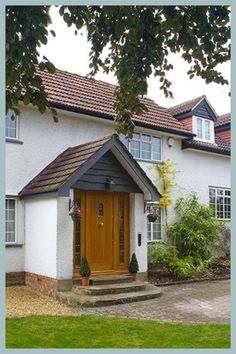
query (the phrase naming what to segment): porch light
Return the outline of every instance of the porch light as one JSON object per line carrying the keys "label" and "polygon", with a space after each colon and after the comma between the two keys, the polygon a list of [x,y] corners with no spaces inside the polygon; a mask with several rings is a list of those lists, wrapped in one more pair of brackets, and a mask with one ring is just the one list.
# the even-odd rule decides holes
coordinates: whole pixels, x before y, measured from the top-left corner
{"label": "porch light", "polygon": [[114,180],[110,177],[106,179],[106,189],[110,191],[112,191],[113,186],[115,186],[116,182],[115,184]]}

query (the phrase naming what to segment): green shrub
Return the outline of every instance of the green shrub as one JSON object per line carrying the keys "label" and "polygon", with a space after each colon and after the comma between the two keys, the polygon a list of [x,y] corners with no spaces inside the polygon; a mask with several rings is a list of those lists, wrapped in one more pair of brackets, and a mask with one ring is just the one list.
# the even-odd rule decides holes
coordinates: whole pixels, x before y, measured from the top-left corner
{"label": "green shrub", "polygon": [[137,273],[139,271],[139,267],[137,259],[135,253],[133,253],[131,259],[129,266],[129,273]]}
{"label": "green shrub", "polygon": [[213,250],[213,245],[215,241],[219,236],[219,224],[213,217],[211,208],[200,203],[198,198],[194,192],[191,195],[185,198],[179,198],[176,203],[175,209],[178,220],[173,224],[168,227],[168,236],[178,250],[179,258],[184,258],[190,256],[199,261],[208,259],[211,257]]}
{"label": "green shrub", "polygon": [[148,263],[150,264],[154,264],[158,265],[167,269],[169,268],[169,264],[176,253],[176,251],[174,247],[168,247],[166,243],[164,241],[160,241],[148,245]]}
{"label": "green shrub", "polygon": [[177,277],[182,279],[190,277],[196,274],[194,265],[193,264],[193,258],[190,256],[184,257],[186,258],[181,259],[177,257],[173,257],[169,265],[170,268]]}
{"label": "green shrub", "polygon": [[178,278],[183,279],[195,276],[196,275],[203,271],[208,265],[210,261],[211,260],[205,261],[199,260],[198,263],[194,262],[194,258],[190,256],[188,256],[184,258],[173,257],[173,258],[169,265],[170,268],[173,272]]}
{"label": "green shrub", "polygon": [[80,273],[82,277],[89,277],[91,273],[88,261],[86,257],[82,257],[81,262],[80,269]]}

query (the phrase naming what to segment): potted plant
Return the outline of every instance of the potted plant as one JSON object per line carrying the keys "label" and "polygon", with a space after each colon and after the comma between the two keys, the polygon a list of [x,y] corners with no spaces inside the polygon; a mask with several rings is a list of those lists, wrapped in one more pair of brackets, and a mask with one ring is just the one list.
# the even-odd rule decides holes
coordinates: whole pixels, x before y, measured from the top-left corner
{"label": "potted plant", "polygon": [[147,217],[149,222],[155,222],[157,219],[158,214],[157,216],[158,209],[154,207],[150,207],[149,206],[148,211]]}
{"label": "potted plant", "polygon": [[91,273],[88,261],[86,257],[82,257],[81,261],[80,270],[80,275],[81,273],[82,278],[81,282],[82,286],[88,286],[89,284],[89,277]]}
{"label": "potted plant", "polygon": [[74,206],[73,204],[70,210],[69,215],[70,217],[71,215],[71,217],[74,223],[75,222],[76,222],[80,220],[81,209],[80,208],[78,205],[74,204]]}
{"label": "potted plant", "polygon": [[135,253],[133,253],[131,259],[129,266],[129,272],[132,277],[132,280],[135,281],[137,280],[137,272],[139,271],[139,267],[137,259]]}

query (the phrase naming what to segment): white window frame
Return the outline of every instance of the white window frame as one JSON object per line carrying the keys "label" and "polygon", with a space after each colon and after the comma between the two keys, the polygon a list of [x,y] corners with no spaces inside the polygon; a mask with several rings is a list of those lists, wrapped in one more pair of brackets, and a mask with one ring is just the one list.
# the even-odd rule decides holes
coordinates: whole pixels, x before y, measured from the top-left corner
{"label": "white window frame", "polygon": [[[193,116],[193,134],[194,132],[197,136],[198,121],[199,119],[202,123],[202,138],[197,137],[194,137],[194,139],[199,141],[211,143],[215,144],[214,126],[214,122],[211,120],[196,116]],[[210,140],[206,139],[206,122],[209,122],[210,126]]]}
{"label": "white window frame", "polygon": [[[5,198],[5,202],[7,200],[14,200],[15,202],[15,231],[14,229],[15,235],[15,240],[10,242],[8,241],[6,241],[6,229],[5,232],[5,244],[17,244],[17,215],[18,211],[17,198],[11,197],[6,196]],[[6,217],[5,219],[5,224],[6,222]],[[5,210],[6,212],[6,209]]]}
{"label": "white window frame", "polygon": [[[135,141],[140,143],[140,157],[133,157],[137,160],[148,162],[162,162],[162,157],[163,149],[162,142],[162,138],[159,136],[147,134],[146,133],[134,132],[134,134],[138,134],[140,135],[140,139],[133,138],[129,140],[127,138],[127,146],[126,146],[130,153],[132,154],[131,151],[131,141]],[[158,160],[154,159],[153,156],[153,146],[154,138],[156,138],[160,139],[160,159]],[[142,143],[147,143],[151,145],[151,159],[148,159],[142,158]],[[152,139],[151,140],[150,142],[143,140],[143,136],[148,136]],[[122,139],[124,139],[124,135],[121,135],[121,140],[123,143]]]}
{"label": "white window frame", "polygon": [[[153,237],[153,224],[155,223],[150,223],[147,218],[147,243],[149,244],[159,242],[162,240],[162,222],[163,218],[162,209],[159,208],[160,216],[161,220],[160,221],[160,237],[161,235],[160,239],[154,240]],[[151,240],[148,240],[148,226],[149,222],[151,225]],[[158,208],[158,205],[154,204],[153,205],[149,205],[149,206],[153,206]]]}
{"label": "white window frame", "polygon": [[[222,187],[209,186],[209,205],[213,204],[211,203],[210,202],[210,189],[216,190],[215,191],[215,204],[214,208],[215,213],[214,218],[217,220],[231,221],[231,217],[229,218],[225,218],[225,212],[224,208],[225,204],[225,198],[229,198],[230,200],[230,217],[231,215],[231,205],[232,207],[231,200],[231,190],[230,188]],[[217,215],[217,196],[222,197],[223,199],[223,213],[224,217],[222,218],[218,218]],[[223,191],[223,195],[217,195],[217,190],[219,190]],[[230,191],[230,196],[225,194],[226,191]]]}
{"label": "white window frame", "polygon": [[[6,116],[5,119],[5,138],[7,139],[14,140],[18,140],[19,138],[19,117],[16,115],[15,119],[16,123],[16,137],[7,136],[6,133]],[[9,109],[9,111],[14,111],[11,109]]]}

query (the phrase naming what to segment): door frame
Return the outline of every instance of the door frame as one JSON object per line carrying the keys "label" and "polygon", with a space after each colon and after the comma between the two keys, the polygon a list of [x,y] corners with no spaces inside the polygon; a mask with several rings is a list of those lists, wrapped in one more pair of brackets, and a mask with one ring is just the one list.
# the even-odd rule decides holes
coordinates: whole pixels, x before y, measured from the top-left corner
{"label": "door frame", "polygon": [[[130,254],[130,206],[129,193],[119,192],[95,191],[86,190],[74,189],[74,200],[78,200],[80,198],[81,215],[80,224],[80,259],[84,256],[86,256],[86,219],[85,215],[86,211],[86,192],[101,193],[108,193],[112,196],[113,208],[113,240],[114,238],[113,247],[113,269],[108,271],[107,270],[101,271],[92,271],[91,275],[96,276],[118,274],[124,274],[128,273]],[[118,254],[119,248],[119,213],[118,215],[119,208],[118,204],[121,198],[125,199],[124,218],[124,256],[125,260],[124,264],[119,264]],[[75,246],[76,234],[76,225],[74,222],[73,225],[73,279],[79,279],[81,278],[79,265],[76,264]]]}

